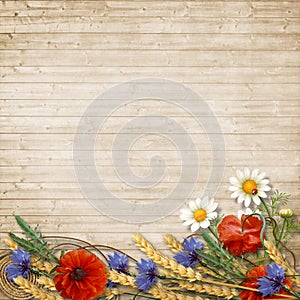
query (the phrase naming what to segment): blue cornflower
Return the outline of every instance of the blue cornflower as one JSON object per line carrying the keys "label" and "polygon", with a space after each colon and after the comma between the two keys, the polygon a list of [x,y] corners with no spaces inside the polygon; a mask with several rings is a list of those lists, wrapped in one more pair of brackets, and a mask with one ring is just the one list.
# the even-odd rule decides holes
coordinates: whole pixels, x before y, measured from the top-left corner
{"label": "blue cornflower", "polygon": [[108,263],[110,268],[115,270],[119,272],[120,273],[127,273],[128,271],[128,258],[127,256],[116,251],[114,251],[113,255],[108,255],[109,259],[108,258]]}
{"label": "blue cornflower", "polygon": [[[123,273],[127,274],[128,272],[128,258],[127,256],[116,251],[114,251],[113,255],[108,254],[109,259],[107,261],[109,265],[110,269],[113,269],[119,272],[119,273]],[[115,284],[113,281],[109,280],[108,279],[108,284],[109,288],[112,288]]]}
{"label": "blue cornflower", "polygon": [[266,271],[267,275],[263,277],[258,280],[258,290],[263,294],[263,298],[269,295],[272,295],[279,292],[283,283],[285,279],[285,269],[274,263],[273,266],[270,263]]}
{"label": "blue cornflower", "polygon": [[195,267],[200,259],[200,255],[195,251],[198,250],[202,250],[203,246],[202,242],[201,242],[197,240],[193,237],[189,238],[191,239],[185,239],[183,243],[184,251],[178,252],[174,257],[177,261],[180,265],[181,264],[186,267]]}
{"label": "blue cornflower", "polygon": [[137,264],[137,269],[139,273],[140,274],[136,276],[135,280],[135,284],[137,284],[139,289],[143,290],[145,292],[154,285],[157,281],[157,273],[155,264],[151,259],[147,259],[147,260],[142,258],[140,264],[138,261]]}
{"label": "blue cornflower", "polygon": [[31,261],[30,258],[30,253],[29,253],[25,251],[18,247],[17,251],[11,251],[12,255],[11,257],[12,263],[6,267],[7,278],[12,281],[13,281],[13,279],[19,276],[26,277],[27,277],[30,270]]}

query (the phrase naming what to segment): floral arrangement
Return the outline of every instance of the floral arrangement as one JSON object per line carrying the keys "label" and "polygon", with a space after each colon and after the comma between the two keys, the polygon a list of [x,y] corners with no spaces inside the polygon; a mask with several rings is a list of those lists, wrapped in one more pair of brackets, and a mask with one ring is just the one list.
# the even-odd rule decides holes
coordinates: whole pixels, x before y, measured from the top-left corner
{"label": "floral arrangement", "polygon": [[300,274],[296,272],[295,256],[287,247],[288,238],[300,229],[292,209],[286,207],[289,195],[276,191],[272,193],[266,174],[246,169],[237,171],[237,176],[230,178],[231,198],[236,198],[238,203],[244,203],[246,211],[238,211],[236,215],[218,215],[216,211],[218,204],[207,197],[189,202],[188,208],[182,210],[180,218],[184,221],[183,225],[190,226],[192,233],[181,243],[171,234],[164,235],[164,240],[173,254],[165,254],[158,250],[140,234],[134,234],[133,239],[137,245],[147,256],[139,261],[117,249],[110,246],[96,245],[71,237],[43,236],[38,227],[32,228],[19,216],[14,217],[25,235],[21,237],[11,232],[5,242],[11,250],[2,254],[0,264],[0,289],[11,298],[20,300],[33,298],[54,300],[59,299],[87,300],[94,299],[115,299],[125,294],[130,298],[191,300],[192,299],[238,299],[249,300],[272,299],[300,299]]}

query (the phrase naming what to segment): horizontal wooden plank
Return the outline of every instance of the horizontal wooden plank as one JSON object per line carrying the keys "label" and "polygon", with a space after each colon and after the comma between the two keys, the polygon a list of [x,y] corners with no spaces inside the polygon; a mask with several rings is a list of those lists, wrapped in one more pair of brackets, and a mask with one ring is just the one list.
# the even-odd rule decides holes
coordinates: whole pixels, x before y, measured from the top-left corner
{"label": "horizontal wooden plank", "polygon": [[[82,116],[89,104],[89,100],[80,100],[72,99],[64,101],[63,99],[59,100],[43,100],[45,99],[27,100],[18,99],[16,100],[0,100],[0,116],[46,116],[72,116],[70,117]],[[278,101],[274,100],[262,100],[258,101],[254,100],[243,100],[237,105],[233,105],[232,100],[225,100],[221,101],[215,100],[205,101],[212,111],[217,117],[222,116],[259,116],[263,117],[267,115],[272,116],[298,116],[300,112],[300,102],[293,100]],[[161,100],[153,100],[149,99],[145,100],[140,99],[120,106],[114,111],[113,116],[137,116],[142,115],[149,111],[153,114],[163,115],[171,117],[173,116],[188,115],[188,112],[184,110],[175,103]],[[199,100],[185,100],[185,105],[187,109],[195,115],[204,115],[204,110]],[[101,111],[111,108],[106,102],[100,100],[94,102],[94,115],[101,115]]]}
{"label": "horizontal wooden plank", "polygon": [[[277,134],[291,133],[294,134],[299,133],[300,118],[296,117],[266,117],[265,118],[255,117],[219,117],[218,121],[220,124],[222,132],[226,134],[231,133],[235,133],[244,134],[248,133],[273,134],[275,129]],[[0,120],[0,133],[8,133],[12,132],[17,133],[76,133],[76,129],[81,117],[13,117],[2,117]],[[167,128],[166,135],[170,132],[175,133],[181,133],[175,128],[175,124],[179,124],[187,132],[191,134],[194,133],[204,132],[197,120],[191,116],[187,117],[175,116],[171,118],[172,122],[162,118],[153,125],[152,119],[150,115],[141,117],[146,127],[151,128],[150,132],[159,132],[161,127]],[[119,131],[122,127],[133,119],[132,117],[112,117],[106,120],[100,128],[96,124],[100,117],[88,117],[91,124],[89,128],[89,133],[97,133],[100,129],[99,133],[105,133],[114,134]],[[201,117],[202,124],[216,120],[214,116]],[[145,133],[145,128],[138,128],[130,129],[130,134],[137,133]],[[213,134],[219,133],[219,128],[214,128],[209,132]]]}
{"label": "horizontal wooden plank", "polygon": [[[96,216],[89,216],[87,219],[86,216],[48,216],[41,218],[38,216],[30,216],[30,223],[36,224],[40,224],[40,228],[45,235],[47,235],[57,232],[57,235],[61,235],[61,233],[69,234],[74,232],[74,224],[75,222],[81,225],[76,233],[83,233],[88,232],[90,233],[101,234],[105,236],[110,233],[114,234],[120,231],[120,223],[112,220],[106,217]],[[165,248],[161,235],[167,234],[163,229],[172,226],[175,234],[180,234],[184,235],[186,232],[186,227],[182,226],[182,221],[180,220],[178,215],[172,215],[157,221],[157,228],[153,228],[153,224],[140,224],[138,229],[146,235],[150,233],[156,236],[155,242],[159,242],[160,246],[161,247]],[[8,216],[5,218],[5,222],[2,226],[4,232],[9,232],[15,227],[18,234],[20,231],[13,216]],[[120,233],[121,238],[136,231],[136,224],[125,224],[128,229],[128,233]],[[300,239],[300,236],[295,238],[299,243]],[[96,225],[101,224],[101,230],[99,233],[99,226]],[[294,241],[292,245],[296,245]]]}
{"label": "horizontal wooden plank", "polygon": [[[51,214],[81,215],[83,212],[88,215],[98,214],[94,207],[87,201],[77,182],[41,182],[37,183],[25,182],[19,182],[13,183],[5,182],[1,184],[1,207],[0,214],[12,214],[8,211],[13,211],[17,214],[27,214],[31,215],[40,214]],[[160,199],[174,188],[174,183],[163,182],[156,186],[149,188],[145,188],[143,192],[139,189],[133,189],[125,183],[122,182],[117,185],[114,183],[106,183],[106,187],[113,193],[119,193],[123,191],[122,197],[131,200],[133,199],[140,200],[144,197],[148,199]],[[271,185],[274,191],[276,189],[291,195],[289,200],[295,208],[300,197],[300,187],[292,182],[274,181],[273,178],[270,178]],[[216,201],[223,203],[224,209],[227,207],[237,209],[231,206],[236,205],[235,200],[230,200],[231,193],[228,189],[230,185],[229,179],[224,178],[215,196]],[[195,186],[189,198],[194,199],[202,195],[206,187],[204,183]],[[235,171],[239,167],[243,170],[243,166],[234,166]],[[257,166],[249,166],[253,169]],[[264,171],[263,165],[260,170]],[[235,175],[234,171],[230,176]]]}
{"label": "horizontal wooden plank", "polygon": [[[86,100],[91,101],[117,84],[97,83],[71,83],[34,83],[34,85],[31,83],[0,83],[0,99],[8,100],[11,99],[46,100],[50,99],[63,100]],[[264,100],[288,101],[298,101],[300,94],[300,84],[252,84],[248,83],[240,84],[203,84],[199,83],[195,84],[190,83],[185,85],[186,87],[191,89],[206,100],[214,100],[223,101],[225,100],[238,101],[239,105],[246,100]]]}
{"label": "horizontal wooden plank", "polygon": [[90,33],[94,32],[109,33],[122,33],[127,34],[136,33],[151,34],[155,33],[159,34],[172,33],[176,34],[197,33],[213,33],[236,34],[251,33],[255,34],[260,33],[264,34],[285,33],[298,33],[300,29],[300,18],[212,18],[185,16],[187,17],[137,17],[133,18],[125,16],[121,17],[91,16],[81,16],[75,17],[59,16],[49,17],[45,16],[17,17],[2,17],[0,24],[0,33],[25,33],[29,32],[34,33]]}
{"label": "horizontal wooden plank", "polygon": [[97,83],[102,82],[104,83],[117,82],[133,80],[137,78],[147,78],[154,75],[161,78],[167,78],[174,81],[179,81],[183,83],[233,83],[269,83],[273,84],[278,83],[300,83],[300,67],[263,67],[259,68],[249,67],[230,67],[226,68],[214,67],[167,67],[158,69],[154,67],[92,67],[62,67],[0,67],[1,79],[1,83],[8,82],[20,82],[53,83],[67,82],[78,83]]}
{"label": "horizontal wooden plank", "polygon": [[[7,154],[7,160],[14,153],[22,159],[23,156],[19,150],[32,152],[29,151],[37,151],[46,159],[47,156],[45,151],[55,151],[58,153],[53,153],[53,162],[57,157],[65,158],[65,153],[72,152],[74,140],[74,135],[70,134],[30,134],[32,133],[19,134],[9,133],[0,135],[0,149],[3,150],[3,154]],[[246,134],[224,134],[224,137],[226,145],[226,151],[232,151],[234,156],[235,151],[248,151],[251,155],[256,156],[261,150],[261,155],[265,155],[264,151],[294,151],[299,150],[299,135],[290,133],[282,134],[274,134],[269,135],[256,133],[252,134],[244,133]],[[195,133],[190,136],[199,151],[207,151],[211,149],[207,141],[203,142],[203,134]],[[144,145],[136,144],[132,150],[132,153],[136,153],[133,151],[140,151],[145,152],[145,150],[150,151],[156,150],[169,151],[168,149],[160,148],[152,143]],[[107,158],[111,156],[110,153],[112,147],[108,147],[112,144],[107,143],[106,150],[101,151],[101,146],[103,149],[103,142],[96,144],[95,151],[100,156]],[[266,138],[271,138],[277,141],[275,143],[266,143]],[[107,141],[111,141],[114,136],[108,134]],[[182,145],[183,149],[191,149],[191,147]],[[146,137],[151,140],[151,136]]]}
{"label": "horizontal wooden plank", "polygon": [[298,1],[287,1],[279,3],[275,1],[254,1],[250,2],[236,1],[203,1],[199,2],[195,1],[165,1],[161,2],[155,1],[112,1],[98,2],[96,6],[94,1],[22,1],[9,1],[1,2],[1,16],[90,16],[113,17],[151,17],[155,16],[164,17],[181,17],[185,16],[206,18],[209,17],[217,17],[221,18],[228,17],[232,18],[237,17],[251,18],[260,17],[270,17],[274,18],[281,17],[300,17]]}
{"label": "horizontal wooden plank", "polygon": [[0,55],[2,59],[1,66],[67,66],[114,67],[127,67],[132,66],[136,67],[153,66],[162,68],[167,66],[180,67],[254,67],[294,67],[300,65],[300,56],[299,51],[224,51],[189,51],[189,55],[183,55],[182,51],[172,50],[161,51],[151,50],[126,50],[120,51],[112,50],[80,50],[76,49],[70,50],[1,50]]}
{"label": "horizontal wooden plank", "polygon": [[[72,116],[74,117],[83,115],[89,103],[87,100],[46,100],[20,100],[0,100],[0,116],[51,116]],[[288,101],[260,100],[262,101],[248,100],[244,100],[238,105],[232,105],[232,101],[222,101],[212,100],[206,102],[216,116],[247,116],[297,116],[300,111],[300,105],[299,101],[287,100]],[[140,100],[122,105],[114,112],[114,116],[137,116],[145,114],[146,110],[162,115],[166,115],[170,117],[189,114],[181,109],[175,103],[171,103],[161,100],[154,100],[148,99],[144,101]],[[185,104],[194,115],[200,115],[204,113],[199,101],[190,101],[186,100]],[[102,108],[109,109],[108,104],[100,100],[94,103],[95,109],[94,115],[101,115]],[[70,101],[72,101],[72,105],[70,108]]]}
{"label": "horizontal wooden plank", "polygon": [[[74,167],[62,166],[41,166],[37,167],[33,166],[12,166],[8,167],[1,167],[0,182],[59,182],[77,182]],[[299,166],[285,166],[274,169],[274,166],[266,166],[264,169],[274,181],[290,182],[293,179],[299,178]],[[115,183],[119,184],[121,181],[115,169],[105,166],[97,166],[97,170],[100,175],[103,182]],[[173,168],[169,167],[165,169],[164,180],[158,182],[166,182],[177,183],[180,178],[181,171],[179,167]],[[139,167],[135,167],[134,171],[140,182],[147,182],[142,178],[149,175],[150,168]],[[206,182],[210,173],[210,170],[206,167],[200,165],[198,172],[200,174],[198,179],[200,183]],[[227,167],[226,165],[224,173],[225,178],[228,178],[234,174],[234,167]],[[127,183],[135,182],[135,178],[128,178]],[[187,166],[186,170],[194,170],[194,167]],[[91,167],[86,166],[87,172]],[[86,179],[88,183],[90,179],[87,176]]]}
{"label": "horizontal wooden plank", "polygon": [[[300,156],[300,151],[298,151],[299,142],[299,136],[294,137],[288,136],[272,136],[272,139],[278,142],[271,147],[265,142],[266,136],[264,135],[259,137],[247,135],[247,136],[225,136],[226,148],[226,165],[229,166],[243,167],[246,160],[248,166],[266,166],[271,165],[275,160],[277,166],[283,166],[288,165],[295,166],[299,164]],[[48,137],[47,135],[44,141],[40,139],[40,144],[45,144],[44,148],[33,150],[0,150],[0,158],[1,156],[0,166],[8,166],[12,165],[17,166],[69,166],[75,163],[71,146],[68,150],[61,148],[61,150],[49,150],[48,144],[45,142]],[[157,146],[147,150],[137,150],[131,149],[128,153],[128,161],[124,162],[122,158],[112,159],[110,150],[94,151],[95,163],[101,165],[124,165],[129,164],[135,166],[142,166],[149,165],[151,158],[155,155],[160,155],[167,165],[177,165],[179,162],[179,153],[176,151],[161,149]],[[209,145],[200,147],[196,143],[199,139],[195,139],[195,144],[198,150],[197,153],[202,165],[211,165],[211,152]],[[254,140],[256,145],[251,149],[246,149],[249,144],[241,142],[245,140]],[[5,148],[3,145],[1,138],[1,148]],[[266,148],[260,151],[257,145],[261,148]],[[237,150],[230,150],[229,147]],[[207,150],[202,149],[207,146]],[[288,149],[294,148],[293,151]],[[36,140],[32,142],[38,143]]]}
{"label": "horizontal wooden plank", "polygon": [[36,49],[57,49],[104,50],[155,50],[159,51],[166,50],[181,50],[185,51],[206,50],[213,51],[248,50],[283,51],[300,50],[300,41],[297,34],[229,34],[190,34],[125,34],[81,33],[39,33],[19,33],[0,34],[0,49]]}

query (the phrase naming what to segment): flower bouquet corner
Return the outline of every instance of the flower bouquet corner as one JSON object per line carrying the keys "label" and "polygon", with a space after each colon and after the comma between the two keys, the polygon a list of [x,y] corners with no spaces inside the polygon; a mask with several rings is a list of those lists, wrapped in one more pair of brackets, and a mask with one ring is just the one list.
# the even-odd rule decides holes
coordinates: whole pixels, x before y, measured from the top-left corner
{"label": "flower bouquet corner", "polygon": [[15,216],[17,222],[24,233],[22,237],[9,233],[6,243],[11,252],[4,252],[0,261],[0,289],[12,299],[27,299],[32,298],[53,300],[58,299],[86,300],[97,299],[116,299],[125,294],[130,299],[168,299],[172,300],[233,299],[252,300],[269,299],[300,299],[300,275],[296,270],[296,257],[288,247],[288,240],[292,233],[299,232],[300,227],[292,209],[287,208],[289,196],[276,190],[272,192],[265,174],[246,168],[242,171],[238,170],[236,176],[230,178],[232,197],[240,204],[244,203],[245,209],[230,215],[218,215],[217,209],[218,205],[215,200],[204,197],[189,202],[187,208],[181,210],[180,218],[185,226],[189,226],[192,233],[180,242],[171,234],[166,234],[163,238],[170,251],[167,255],[156,248],[139,233],[133,234],[133,239],[138,248],[146,255],[138,261],[120,250],[107,245],[95,245],[77,238],[58,236],[43,236],[38,227],[33,229],[19,216]]}

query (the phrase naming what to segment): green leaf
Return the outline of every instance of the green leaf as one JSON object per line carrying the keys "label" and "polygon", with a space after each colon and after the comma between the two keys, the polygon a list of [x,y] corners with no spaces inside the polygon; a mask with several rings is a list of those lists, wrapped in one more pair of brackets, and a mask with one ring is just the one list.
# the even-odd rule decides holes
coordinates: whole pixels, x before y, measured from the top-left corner
{"label": "green leaf", "polygon": [[25,249],[23,250],[29,251],[33,251],[31,250],[35,248],[34,245],[34,244],[27,240],[19,237],[12,233],[9,233],[9,237],[19,245],[21,247]]}
{"label": "green leaf", "polygon": [[209,246],[213,249],[219,249],[219,247],[218,243],[216,243],[214,239],[205,231],[202,231],[201,233],[204,239],[208,245]]}

